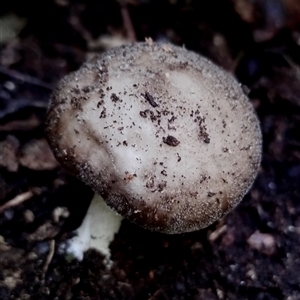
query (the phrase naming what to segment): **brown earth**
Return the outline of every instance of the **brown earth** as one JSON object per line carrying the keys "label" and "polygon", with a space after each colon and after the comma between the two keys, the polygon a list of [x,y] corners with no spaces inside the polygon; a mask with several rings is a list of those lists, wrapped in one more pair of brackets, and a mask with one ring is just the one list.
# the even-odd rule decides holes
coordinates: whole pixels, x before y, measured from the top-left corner
{"label": "brown earth", "polygon": [[[12,0],[1,4],[0,11],[0,213],[0,299],[148,299],[155,300],[176,299],[213,300],[222,299],[300,300],[300,39],[300,5],[298,0],[268,0],[264,1],[236,0],[189,1],[179,0],[90,0],[86,1],[50,0]],[[59,252],[61,243],[72,235],[72,231],[80,224],[93,193],[65,172],[54,159],[45,140],[43,124],[50,93],[59,79],[79,66],[92,55],[118,44],[135,40],[144,40],[145,37],[181,45],[200,53],[234,74],[245,87],[260,119],[264,139],[262,164],[255,184],[240,205],[228,216],[204,230],[183,235],[165,235],[147,231],[125,221],[111,245],[112,269],[106,269],[102,256],[95,251],[88,251],[81,263]]]}

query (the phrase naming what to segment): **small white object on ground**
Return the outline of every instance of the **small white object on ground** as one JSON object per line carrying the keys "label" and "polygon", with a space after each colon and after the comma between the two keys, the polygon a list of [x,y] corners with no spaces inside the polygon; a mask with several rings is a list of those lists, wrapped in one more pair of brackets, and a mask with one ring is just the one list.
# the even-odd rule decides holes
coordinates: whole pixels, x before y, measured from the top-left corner
{"label": "small white object on ground", "polygon": [[276,249],[276,241],[273,235],[266,233],[262,233],[257,230],[247,239],[247,243],[249,244],[250,248],[256,250],[269,256],[273,255],[275,253]]}

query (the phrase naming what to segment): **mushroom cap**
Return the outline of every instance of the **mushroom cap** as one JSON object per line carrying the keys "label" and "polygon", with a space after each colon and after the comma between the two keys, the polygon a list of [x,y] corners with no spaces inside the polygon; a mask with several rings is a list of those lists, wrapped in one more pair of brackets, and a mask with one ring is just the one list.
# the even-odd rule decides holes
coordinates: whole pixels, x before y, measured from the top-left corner
{"label": "mushroom cap", "polygon": [[135,43],[110,50],[84,64],[78,71],[71,74],[62,80],[52,95],[47,118],[46,130],[51,148],[59,162],[71,173],[93,188],[117,212],[126,218],[148,229],[168,233],[179,233],[197,230],[207,226],[223,216],[239,203],[254,181],[261,160],[261,133],[258,120],[250,103],[237,82],[227,73],[206,59],[186,49],[171,45],[150,43]]}

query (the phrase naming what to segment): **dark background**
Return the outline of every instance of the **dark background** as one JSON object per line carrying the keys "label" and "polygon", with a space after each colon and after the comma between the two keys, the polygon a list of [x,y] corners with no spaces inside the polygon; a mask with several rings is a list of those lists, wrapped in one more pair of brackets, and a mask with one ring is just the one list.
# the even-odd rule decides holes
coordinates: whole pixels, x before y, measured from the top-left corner
{"label": "dark background", "polygon": [[[177,299],[211,300],[236,299],[277,299],[300,300],[300,40],[300,2],[296,0],[213,0],[207,1],[185,0],[131,0],[125,1],[101,0],[74,1],[62,0],[24,1],[10,0],[0,4],[0,299],[150,299],[154,300]],[[154,40],[182,45],[207,57],[236,76],[243,85],[259,116],[264,139],[262,164],[254,185],[240,205],[228,216],[202,231],[172,236],[149,232],[125,221],[111,245],[113,266],[106,269],[102,256],[94,251],[89,251],[82,262],[78,262],[60,252],[60,245],[81,222],[92,195],[89,189],[67,174],[55,161],[45,139],[43,124],[50,94],[58,80],[81,65],[83,61],[110,47],[135,40],[141,41],[150,36]]]}

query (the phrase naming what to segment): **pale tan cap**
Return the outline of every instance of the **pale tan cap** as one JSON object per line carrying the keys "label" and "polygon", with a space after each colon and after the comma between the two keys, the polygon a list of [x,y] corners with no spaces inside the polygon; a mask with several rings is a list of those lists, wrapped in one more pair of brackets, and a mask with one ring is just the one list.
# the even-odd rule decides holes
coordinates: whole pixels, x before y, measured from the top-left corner
{"label": "pale tan cap", "polygon": [[52,96],[47,121],[47,132],[50,144],[59,162],[70,172],[92,187],[113,209],[126,218],[148,229],[169,233],[178,233],[192,231],[205,227],[223,216],[239,203],[254,181],[261,158],[261,133],[258,121],[251,104],[233,77],[201,56],[176,46],[151,43],[137,43],[108,51],[82,66],[79,70],[63,79]]}

